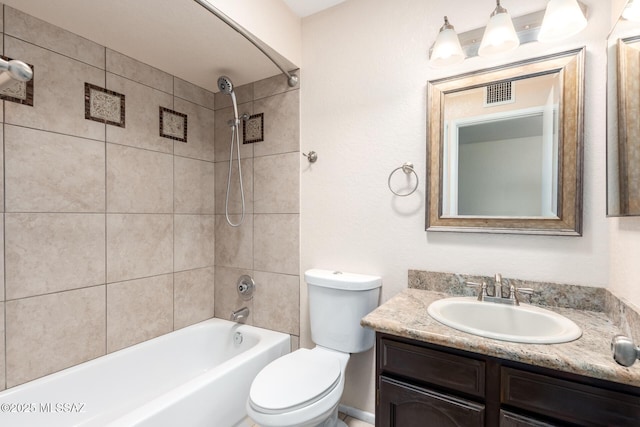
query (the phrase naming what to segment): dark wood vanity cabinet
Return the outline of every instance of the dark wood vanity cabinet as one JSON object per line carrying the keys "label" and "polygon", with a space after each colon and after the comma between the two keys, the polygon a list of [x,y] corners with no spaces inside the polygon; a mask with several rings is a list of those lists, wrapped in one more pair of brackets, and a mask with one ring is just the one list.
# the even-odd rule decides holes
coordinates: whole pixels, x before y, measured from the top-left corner
{"label": "dark wood vanity cabinet", "polygon": [[640,426],[640,388],[633,387],[503,360],[474,353],[461,351],[385,334],[377,333],[376,344],[377,397],[376,414],[376,427],[447,427],[452,426],[471,427],[480,426],[495,427],[606,426]]}

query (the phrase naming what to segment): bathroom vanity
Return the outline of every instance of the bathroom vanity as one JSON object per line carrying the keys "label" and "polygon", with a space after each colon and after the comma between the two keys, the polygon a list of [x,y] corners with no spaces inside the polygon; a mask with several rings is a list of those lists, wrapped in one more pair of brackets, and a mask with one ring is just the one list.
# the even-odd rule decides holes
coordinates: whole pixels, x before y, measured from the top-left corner
{"label": "bathroom vanity", "polygon": [[563,308],[552,308],[578,323],[584,334],[579,340],[561,344],[521,344],[490,339],[465,333],[440,324],[427,314],[427,306],[435,300],[450,296],[442,293],[408,288],[365,317],[361,323],[376,330],[376,426],[465,426],[634,426],[640,425],[640,365],[625,368],[616,364],[611,357],[609,343],[618,330],[604,313]]}

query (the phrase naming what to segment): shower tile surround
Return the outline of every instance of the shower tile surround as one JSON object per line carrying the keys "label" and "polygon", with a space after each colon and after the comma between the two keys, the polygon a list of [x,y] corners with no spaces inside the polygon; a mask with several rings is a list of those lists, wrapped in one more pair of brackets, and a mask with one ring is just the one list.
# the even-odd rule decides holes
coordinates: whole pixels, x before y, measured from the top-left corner
{"label": "shower tile surround", "polygon": [[[259,117],[259,128],[247,126],[253,133],[246,138],[254,142],[245,144],[244,126],[240,126],[240,146],[242,175],[245,194],[245,217],[242,226],[234,228],[228,225],[225,216],[225,199],[229,166],[230,144],[232,133],[228,123],[234,116],[230,97],[221,93],[215,94],[215,208],[216,212],[215,271],[215,317],[227,318],[232,311],[245,306],[252,310],[247,323],[291,334],[293,350],[298,347],[300,328],[299,226],[300,208],[299,194],[300,184],[299,119],[299,87],[289,88],[284,75],[271,78],[234,88],[238,102],[239,114],[247,113],[255,122]],[[230,218],[235,224],[240,220],[241,204],[237,164],[234,160],[229,204]],[[238,297],[235,284],[241,274],[249,274],[255,279],[257,286],[253,301],[244,301]],[[234,159],[237,152],[234,146]]]}
{"label": "shower tile surround", "polygon": [[[229,149],[231,108],[230,99],[208,91],[0,3],[0,53],[31,63],[36,71],[33,107],[3,100],[0,160],[0,206],[2,210],[0,272],[6,278],[0,292],[0,390],[13,386],[214,316],[228,318],[229,312],[247,304],[252,311],[248,323],[292,334],[292,348],[298,348],[299,336],[299,90],[289,88],[280,76],[236,88],[241,113],[262,114],[262,141],[241,146],[247,213],[243,226],[231,229],[223,217]],[[119,120],[113,120],[118,111],[102,111],[98,121],[85,118],[85,86],[117,98],[105,100],[113,107],[123,94]],[[258,284],[255,300],[246,303],[237,299],[235,284],[240,274],[252,274]],[[232,183],[231,212],[239,213],[238,182]],[[104,123],[122,121],[123,127]]]}

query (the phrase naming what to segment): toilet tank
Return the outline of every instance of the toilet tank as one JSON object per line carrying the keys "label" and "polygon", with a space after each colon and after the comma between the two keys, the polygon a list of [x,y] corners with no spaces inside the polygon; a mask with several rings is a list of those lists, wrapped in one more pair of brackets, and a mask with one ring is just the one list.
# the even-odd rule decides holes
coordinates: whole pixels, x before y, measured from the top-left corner
{"label": "toilet tank", "polygon": [[382,281],[380,277],[327,270],[312,269],[305,272],[305,280],[308,286],[308,292],[310,316],[310,323],[313,342],[320,346],[348,353],[356,353],[365,351],[373,347],[375,336],[374,331],[360,326],[360,319],[377,307]]}

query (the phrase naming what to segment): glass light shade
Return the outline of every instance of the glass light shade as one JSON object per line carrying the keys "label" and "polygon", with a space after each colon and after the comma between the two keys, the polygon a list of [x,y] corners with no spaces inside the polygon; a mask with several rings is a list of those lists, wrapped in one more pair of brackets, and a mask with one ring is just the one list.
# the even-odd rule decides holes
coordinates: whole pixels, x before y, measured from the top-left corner
{"label": "glass light shade", "polygon": [[627,20],[636,22],[640,22],[640,1],[633,0],[628,3],[622,13],[622,17]]}
{"label": "glass light shade", "polygon": [[543,42],[552,42],[573,36],[583,30],[587,26],[587,21],[577,1],[578,0],[550,0],[547,6],[541,27],[538,37],[538,41]]}
{"label": "glass light shade", "polygon": [[438,35],[431,54],[430,65],[437,67],[443,67],[456,64],[462,62],[465,57],[460,44],[458,36],[454,29],[442,29]]}
{"label": "glass light shade", "polygon": [[512,22],[510,15],[505,12],[500,12],[492,15],[485,30],[480,47],[478,51],[478,55],[484,57],[497,55],[515,50],[521,44]]}

